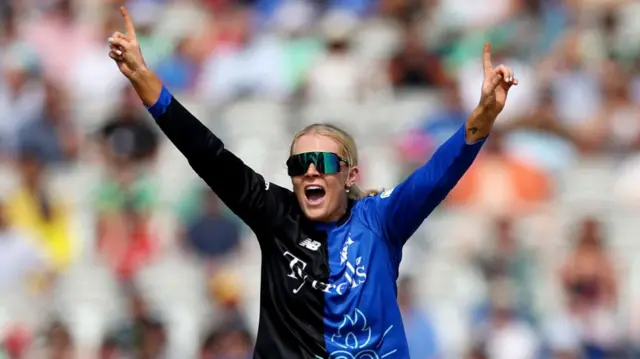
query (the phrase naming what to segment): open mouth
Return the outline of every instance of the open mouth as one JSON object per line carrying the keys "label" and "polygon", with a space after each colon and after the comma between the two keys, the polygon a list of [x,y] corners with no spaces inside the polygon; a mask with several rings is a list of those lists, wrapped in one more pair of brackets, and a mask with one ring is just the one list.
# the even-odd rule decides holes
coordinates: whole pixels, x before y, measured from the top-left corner
{"label": "open mouth", "polygon": [[325,189],[320,186],[316,185],[312,185],[305,187],[305,195],[308,201],[312,204],[317,204],[322,202],[324,198],[326,193]]}

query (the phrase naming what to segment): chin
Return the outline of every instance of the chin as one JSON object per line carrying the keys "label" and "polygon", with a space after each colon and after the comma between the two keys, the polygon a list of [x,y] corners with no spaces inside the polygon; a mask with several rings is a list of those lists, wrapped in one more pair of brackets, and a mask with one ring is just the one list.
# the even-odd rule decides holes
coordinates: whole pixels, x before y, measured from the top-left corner
{"label": "chin", "polygon": [[328,218],[328,214],[326,208],[316,208],[304,206],[303,211],[308,220],[314,221],[323,222]]}

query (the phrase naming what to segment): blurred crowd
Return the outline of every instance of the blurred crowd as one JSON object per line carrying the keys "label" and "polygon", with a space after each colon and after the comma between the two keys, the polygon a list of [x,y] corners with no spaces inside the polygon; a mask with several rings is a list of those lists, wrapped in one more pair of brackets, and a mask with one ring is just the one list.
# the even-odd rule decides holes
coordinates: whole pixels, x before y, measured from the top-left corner
{"label": "blurred crowd", "polygon": [[[640,356],[640,317],[634,301],[640,273],[634,264],[635,211],[640,194],[640,2],[626,0],[128,0],[146,62],[181,100],[250,164],[283,176],[288,136],[311,120],[336,121],[352,131],[360,145],[366,185],[391,186],[426,160],[464,122],[477,103],[482,79],[480,58],[483,42],[492,42],[494,63],[512,67],[521,84],[512,90],[507,107],[478,160],[414,240],[397,290],[413,359],[460,358],[514,359],[627,358]],[[255,338],[260,254],[252,235],[197,178],[185,177],[188,167],[162,135],[108,55],[107,37],[122,27],[117,0],[5,0],[0,3],[0,345],[0,359],[39,358],[249,359]],[[563,216],[567,201],[579,216]],[[523,223],[542,214],[542,219],[527,227]]]}

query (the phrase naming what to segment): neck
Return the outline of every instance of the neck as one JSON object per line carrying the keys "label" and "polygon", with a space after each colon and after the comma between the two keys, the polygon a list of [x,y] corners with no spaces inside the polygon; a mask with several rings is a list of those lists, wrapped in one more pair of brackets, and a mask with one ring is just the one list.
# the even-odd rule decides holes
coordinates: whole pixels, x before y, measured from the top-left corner
{"label": "neck", "polygon": [[339,210],[338,210],[331,216],[326,221],[330,223],[337,222],[346,214],[346,208],[341,207]]}
{"label": "neck", "polygon": [[346,197],[341,201],[339,208],[335,211],[333,215],[328,218],[329,223],[330,222],[337,222],[344,218],[350,209],[352,203],[353,202]]}

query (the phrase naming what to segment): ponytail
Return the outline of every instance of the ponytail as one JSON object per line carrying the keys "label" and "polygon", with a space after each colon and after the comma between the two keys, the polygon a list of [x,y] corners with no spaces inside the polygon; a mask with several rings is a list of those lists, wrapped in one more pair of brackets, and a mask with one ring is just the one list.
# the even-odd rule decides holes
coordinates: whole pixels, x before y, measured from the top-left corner
{"label": "ponytail", "polygon": [[378,195],[382,190],[371,189],[367,190],[362,190],[357,184],[353,184],[349,189],[348,193],[348,197],[351,199],[356,200],[362,199],[368,197],[373,197]]}

